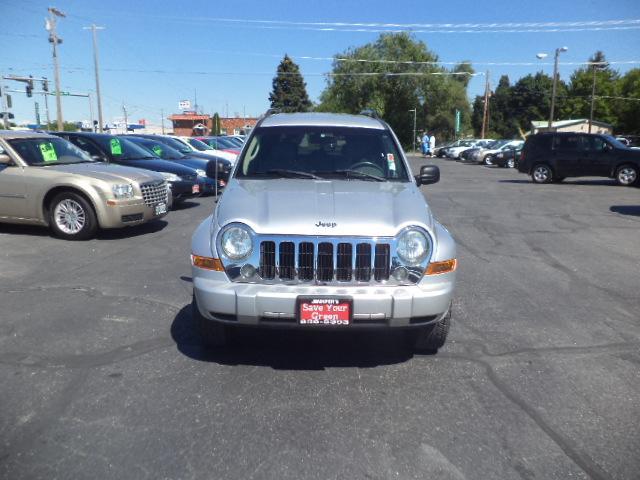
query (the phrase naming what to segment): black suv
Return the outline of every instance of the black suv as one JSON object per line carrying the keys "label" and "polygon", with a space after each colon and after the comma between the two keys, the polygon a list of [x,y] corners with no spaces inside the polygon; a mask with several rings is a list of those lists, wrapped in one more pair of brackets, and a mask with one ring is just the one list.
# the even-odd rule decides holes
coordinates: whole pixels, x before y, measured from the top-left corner
{"label": "black suv", "polygon": [[565,177],[597,176],[614,178],[619,185],[630,186],[637,183],[640,176],[640,150],[629,148],[611,136],[596,134],[566,133],[542,133],[529,136],[524,145],[518,165],[519,172],[531,175],[533,182],[540,183],[561,182]]}

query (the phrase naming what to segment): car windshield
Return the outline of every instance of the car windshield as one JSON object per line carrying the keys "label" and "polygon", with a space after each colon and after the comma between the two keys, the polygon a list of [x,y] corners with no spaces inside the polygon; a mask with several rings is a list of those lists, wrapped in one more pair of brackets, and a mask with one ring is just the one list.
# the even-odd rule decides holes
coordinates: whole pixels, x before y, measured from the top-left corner
{"label": "car windshield", "polygon": [[486,147],[489,149],[497,149],[506,143],[508,142],[505,140],[497,140],[492,142]]}
{"label": "car windshield", "polygon": [[217,140],[219,147],[217,148],[228,149],[238,149],[236,145],[231,141],[227,138],[218,138],[215,140]]}
{"label": "car windshield", "polygon": [[196,150],[201,151],[207,151],[214,150],[212,147],[205,143],[197,139],[193,138],[189,138],[188,140],[189,144],[193,146]]}
{"label": "car windshield", "polygon": [[96,142],[116,160],[129,160],[152,159],[157,159],[157,156],[148,150],[141,146],[137,145],[132,141],[126,138],[111,136],[99,136],[95,138]]}
{"label": "car windshield", "polygon": [[191,149],[182,142],[174,138],[166,137],[162,137],[153,141],[157,141],[169,146],[174,149],[185,155],[187,155],[194,151]]}
{"label": "car windshield", "polygon": [[8,142],[12,147],[29,166],[49,166],[67,164],[87,163],[94,162],[89,155],[65,139],[56,137],[40,137],[36,138],[23,138],[8,140]]}
{"label": "car windshield", "polygon": [[610,135],[604,135],[603,137],[610,143],[614,145],[615,147],[620,148],[624,148],[626,149],[631,148],[614,137]]}
{"label": "car windshield", "polygon": [[182,153],[167,145],[156,141],[144,138],[138,138],[129,140],[143,147],[150,151],[157,156],[163,159],[172,160],[180,159],[184,157]]}
{"label": "car windshield", "polygon": [[240,160],[240,166],[236,171],[236,178],[278,178],[282,177],[311,178],[317,177],[336,179],[374,181],[408,181],[409,177],[399,152],[390,133],[384,130],[340,127],[268,127],[260,129],[251,139]]}

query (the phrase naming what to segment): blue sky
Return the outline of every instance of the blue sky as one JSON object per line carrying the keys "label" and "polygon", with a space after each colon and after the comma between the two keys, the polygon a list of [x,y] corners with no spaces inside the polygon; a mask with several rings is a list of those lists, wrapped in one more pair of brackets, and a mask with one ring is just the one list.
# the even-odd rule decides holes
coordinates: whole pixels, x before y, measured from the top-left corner
{"label": "blue sky", "polygon": [[[306,59],[300,57],[331,57],[351,47],[374,41],[380,33],[369,31],[319,31],[318,26],[297,24],[303,22],[386,23],[408,24],[546,22],[566,22],[640,19],[640,3],[636,0],[543,0],[531,1],[499,0],[488,2],[453,0],[442,2],[402,0],[388,1],[372,0],[362,1],[338,0],[309,1],[295,0],[246,0],[242,2],[112,1],[107,2],[68,0],[0,0],[0,73],[7,74],[43,76],[53,79],[51,51],[44,25],[48,5],[53,5],[69,15],[59,22],[58,33],[65,41],[60,47],[62,90],[81,92],[94,91],[91,33],[81,28],[94,22],[107,28],[99,33],[101,80],[105,118],[111,120],[122,116],[122,104],[126,104],[131,122],[143,118],[158,124],[162,108],[166,115],[178,111],[178,100],[196,98],[205,113],[258,115],[267,108],[272,78],[279,60],[286,52],[299,63],[311,97],[315,102],[327,82],[321,74],[330,71],[331,61]],[[551,74],[550,65],[488,66],[479,62],[536,62],[535,53],[550,52],[561,45],[570,48],[561,58],[565,62],[584,62],[595,50],[603,50],[610,61],[640,61],[640,28],[599,31],[523,32],[523,26],[513,33],[469,33],[445,33],[430,27],[420,27],[415,36],[426,43],[443,61],[471,60],[478,72],[490,68],[493,81],[507,73],[512,80],[541,69]],[[87,100],[80,98],[64,98],[64,120],[89,119]],[[16,121],[33,121],[34,102],[40,99],[13,94]],[[472,78],[469,96],[481,93],[484,87],[484,76]],[[575,66],[560,66],[560,75],[566,80]],[[291,22],[287,24],[255,23],[246,20]],[[639,65],[616,65],[623,72]],[[54,113],[55,100],[49,102]]]}

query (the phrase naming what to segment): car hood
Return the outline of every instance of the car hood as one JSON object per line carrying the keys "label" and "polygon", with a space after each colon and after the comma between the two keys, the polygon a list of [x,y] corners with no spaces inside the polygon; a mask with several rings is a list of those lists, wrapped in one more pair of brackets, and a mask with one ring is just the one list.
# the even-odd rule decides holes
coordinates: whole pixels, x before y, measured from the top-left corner
{"label": "car hood", "polygon": [[128,183],[135,182],[142,183],[164,179],[161,175],[151,171],[108,163],[96,162],[94,163],[85,163],[62,165],[54,165],[47,167],[53,171],[68,174],[80,175],[93,178],[107,182]]}
{"label": "car hood", "polygon": [[124,163],[128,166],[143,169],[159,172],[173,173],[179,176],[183,176],[194,175],[195,173],[193,169],[172,161],[160,159],[143,159],[137,160],[119,160],[119,162]]}
{"label": "car hood", "polygon": [[422,194],[415,184],[410,183],[333,180],[335,181],[295,179],[249,180],[233,179],[227,187],[217,206],[217,220],[220,227],[235,222],[244,223],[260,234],[306,235],[313,236],[349,236],[388,237],[396,235],[402,228],[412,225],[421,226],[432,233],[433,219]]}

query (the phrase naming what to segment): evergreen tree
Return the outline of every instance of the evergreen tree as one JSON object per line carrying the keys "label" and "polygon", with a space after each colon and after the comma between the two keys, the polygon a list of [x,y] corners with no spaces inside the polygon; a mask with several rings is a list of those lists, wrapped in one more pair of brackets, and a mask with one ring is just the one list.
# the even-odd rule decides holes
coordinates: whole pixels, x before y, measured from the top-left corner
{"label": "evergreen tree", "polygon": [[272,83],[273,88],[269,98],[271,104],[271,108],[277,109],[282,112],[300,112],[309,111],[311,104],[306,89],[306,85],[300,72],[299,66],[286,54],[278,66],[277,70],[277,74]]}
{"label": "evergreen tree", "polygon": [[211,134],[216,136],[220,135],[221,131],[221,122],[219,114],[217,112],[213,114],[212,121],[212,125]]}

